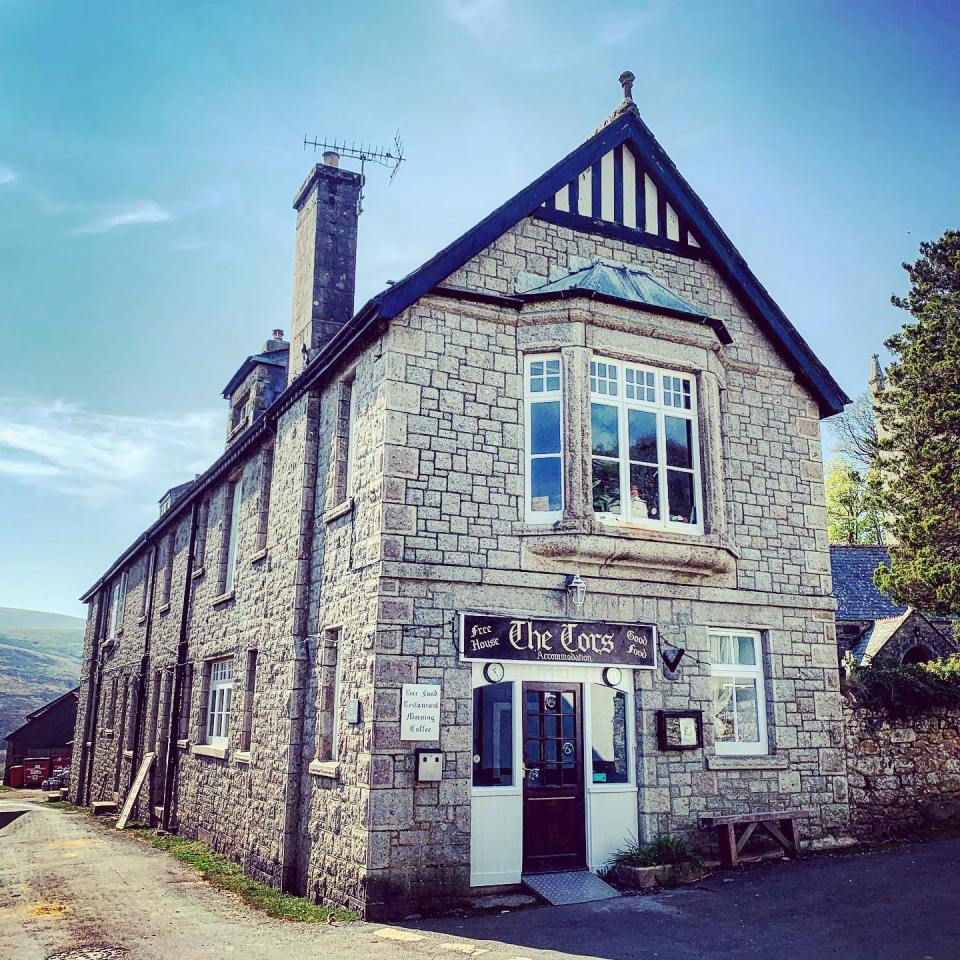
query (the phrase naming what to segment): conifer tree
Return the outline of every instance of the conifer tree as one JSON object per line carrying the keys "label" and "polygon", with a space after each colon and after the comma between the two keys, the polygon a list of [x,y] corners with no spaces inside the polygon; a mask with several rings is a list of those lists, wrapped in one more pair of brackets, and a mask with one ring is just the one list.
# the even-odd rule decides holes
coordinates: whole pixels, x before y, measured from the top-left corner
{"label": "conifer tree", "polygon": [[906,297],[893,296],[892,303],[908,312],[912,318],[885,344],[895,358],[889,367],[879,409],[882,497],[892,539],[890,565],[876,570],[875,584],[896,600],[934,614],[960,614],[960,231],[947,231],[937,242],[922,242],[917,262],[903,265],[911,285]]}

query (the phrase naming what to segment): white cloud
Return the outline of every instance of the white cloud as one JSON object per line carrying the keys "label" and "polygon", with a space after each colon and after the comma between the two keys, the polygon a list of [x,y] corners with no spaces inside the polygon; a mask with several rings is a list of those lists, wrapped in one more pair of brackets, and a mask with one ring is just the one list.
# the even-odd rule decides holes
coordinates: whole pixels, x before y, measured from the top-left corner
{"label": "white cloud", "polygon": [[222,445],[221,412],[208,411],[168,417],[120,416],[89,411],[76,404],[59,401],[25,401],[21,398],[0,397],[0,476],[98,504],[115,499],[158,499],[167,488],[192,477],[213,462]]}
{"label": "white cloud", "polygon": [[0,185],[11,183],[17,178],[15,172],[10,168],[0,164]]}
{"label": "white cloud", "polygon": [[138,224],[152,224],[166,222],[174,218],[171,212],[153,201],[140,200],[123,207],[114,207],[89,223],[75,229],[74,233],[83,235],[102,234],[120,227]]}
{"label": "white cloud", "polygon": [[506,0],[443,0],[442,9],[444,15],[449,21],[463,29],[477,39],[495,36],[506,21],[508,13]]}

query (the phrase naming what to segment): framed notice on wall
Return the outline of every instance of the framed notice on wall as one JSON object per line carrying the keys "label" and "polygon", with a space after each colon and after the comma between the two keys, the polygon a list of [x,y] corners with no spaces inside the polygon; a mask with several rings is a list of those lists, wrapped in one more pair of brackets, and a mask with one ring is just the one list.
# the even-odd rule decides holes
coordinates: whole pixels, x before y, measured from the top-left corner
{"label": "framed notice on wall", "polygon": [[400,723],[400,741],[437,741],[440,736],[440,716],[441,688],[439,684],[403,684],[401,694]]}
{"label": "framed notice on wall", "polygon": [[703,744],[702,711],[697,710],[677,711],[659,710],[657,716],[658,748],[664,751],[682,751],[702,748]]}

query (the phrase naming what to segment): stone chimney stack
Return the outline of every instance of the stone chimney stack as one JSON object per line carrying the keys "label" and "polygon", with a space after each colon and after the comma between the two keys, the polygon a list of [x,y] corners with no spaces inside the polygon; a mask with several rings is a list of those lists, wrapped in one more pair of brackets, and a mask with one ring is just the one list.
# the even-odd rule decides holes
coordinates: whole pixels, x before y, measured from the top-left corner
{"label": "stone chimney stack", "polygon": [[323,154],[323,163],[314,167],[296,196],[293,206],[297,213],[289,371],[290,382],[301,373],[305,366],[353,315],[354,303],[359,196],[362,183],[361,174],[339,168],[339,156],[331,151]]}

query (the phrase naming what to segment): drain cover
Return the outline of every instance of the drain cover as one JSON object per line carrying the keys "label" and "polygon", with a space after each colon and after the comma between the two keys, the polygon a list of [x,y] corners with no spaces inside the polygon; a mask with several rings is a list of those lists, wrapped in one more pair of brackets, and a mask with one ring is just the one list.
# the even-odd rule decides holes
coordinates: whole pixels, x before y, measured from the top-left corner
{"label": "drain cover", "polygon": [[127,951],[123,948],[99,944],[74,948],[51,955],[47,960],[120,960],[126,956]]}

